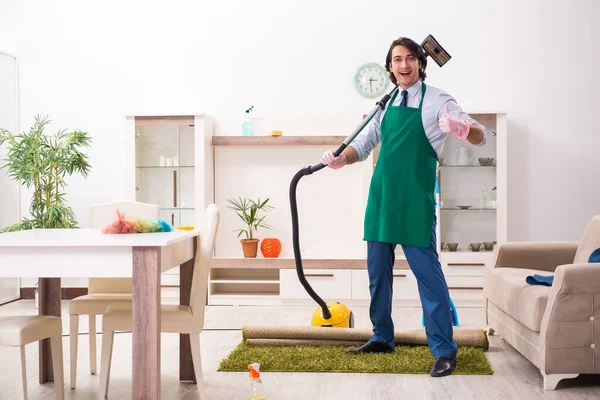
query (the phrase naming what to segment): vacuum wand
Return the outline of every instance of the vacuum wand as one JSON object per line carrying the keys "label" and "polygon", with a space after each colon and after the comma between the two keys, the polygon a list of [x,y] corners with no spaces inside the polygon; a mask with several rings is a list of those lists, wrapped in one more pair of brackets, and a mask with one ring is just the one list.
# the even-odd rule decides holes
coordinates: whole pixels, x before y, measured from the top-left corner
{"label": "vacuum wand", "polygon": [[[384,109],[387,103],[391,98],[393,93],[399,89],[396,86],[392,91],[384,96],[381,100],[376,103],[376,107],[374,107],[353,132],[347,137],[336,151],[334,151],[334,156],[338,157],[343,151],[354,139],[364,128],[370,121],[373,117],[380,109]],[[320,163],[313,166],[306,167],[306,171],[305,175],[311,174],[324,168],[326,164]]]}
{"label": "vacuum wand", "polygon": [[[299,227],[296,194],[297,185],[299,181],[303,176],[311,174],[324,168],[326,164],[320,163],[313,166],[305,167],[296,173],[292,180],[289,191],[292,222],[293,247],[297,273],[301,283],[309,295],[318,303],[322,310],[324,319],[331,319],[331,313],[325,302],[312,288],[306,279],[304,275],[301,258],[299,239]],[[390,93],[385,95],[362,121],[352,134],[345,139],[342,144],[334,153],[337,158],[343,151],[365,127],[379,110],[384,108],[394,92],[398,90],[397,86]]]}

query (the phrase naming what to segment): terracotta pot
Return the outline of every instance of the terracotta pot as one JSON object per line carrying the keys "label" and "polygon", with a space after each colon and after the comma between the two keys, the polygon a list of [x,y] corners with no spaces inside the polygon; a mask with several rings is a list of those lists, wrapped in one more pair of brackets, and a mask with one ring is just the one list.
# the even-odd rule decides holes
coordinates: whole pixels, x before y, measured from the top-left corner
{"label": "terracotta pot", "polygon": [[259,239],[242,239],[240,241],[242,245],[244,257],[249,258],[256,258],[257,254],[258,246]]}
{"label": "terracotta pot", "polygon": [[266,238],[262,240],[260,248],[262,253],[265,258],[275,258],[279,256],[282,248],[280,240],[276,238]]}

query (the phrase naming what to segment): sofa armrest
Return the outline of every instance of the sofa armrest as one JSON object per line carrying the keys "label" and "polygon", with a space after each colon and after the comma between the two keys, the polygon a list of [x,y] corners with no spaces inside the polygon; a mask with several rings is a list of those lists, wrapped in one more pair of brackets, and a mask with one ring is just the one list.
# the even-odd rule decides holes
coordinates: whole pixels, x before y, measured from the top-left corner
{"label": "sofa armrest", "polygon": [[542,319],[540,332],[541,370],[547,374],[600,374],[600,263],[581,263],[558,266],[555,272],[553,284],[550,291],[544,315]]}
{"label": "sofa armrest", "polygon": [[534,269],[553,272],[558,265],[569,264],[573,262],[579,243],[580,242],[509,242],[498,245],[495,250],[493,268],[511,268]]}

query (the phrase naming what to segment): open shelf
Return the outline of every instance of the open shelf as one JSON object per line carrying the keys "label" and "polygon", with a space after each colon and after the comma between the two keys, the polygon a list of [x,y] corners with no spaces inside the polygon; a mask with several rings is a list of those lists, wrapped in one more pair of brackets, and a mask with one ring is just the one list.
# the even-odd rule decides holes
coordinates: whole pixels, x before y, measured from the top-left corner
{"label": "open shelf", "polygon": [[212,146],[326,146],[338,146],[347,138],[343,136],[287,136],[212,136]]}
{"label": "open shelf", "polygon": [[279,269],[223,269],[212,269],[210,278],[212,282],[265,282],[270,283],[279,281]]}
{"label": "open shelf", "polygon": [[231,282],[210,282],[211,292],[211,296],[220,295],[262,295],[260,296],[269,295],[279,295],[279,281],[271,282],[266,283],[262,282],[247,282],[241,285]]}

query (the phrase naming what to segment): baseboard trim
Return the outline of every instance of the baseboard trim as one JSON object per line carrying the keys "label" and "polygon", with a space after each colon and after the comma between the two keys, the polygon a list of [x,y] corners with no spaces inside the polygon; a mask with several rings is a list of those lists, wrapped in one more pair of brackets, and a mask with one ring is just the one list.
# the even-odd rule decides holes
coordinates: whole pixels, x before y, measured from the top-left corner
{"label": "baseboard trim", "polygon": [[[87,287],[73,287],[69,288],[61,288],[61,300],[70,300],[77,297],[85,295],[89,292]],[[26,288],[21,288],[20,293],[21,299],[34,299],[35,288],[30,287]]]}

